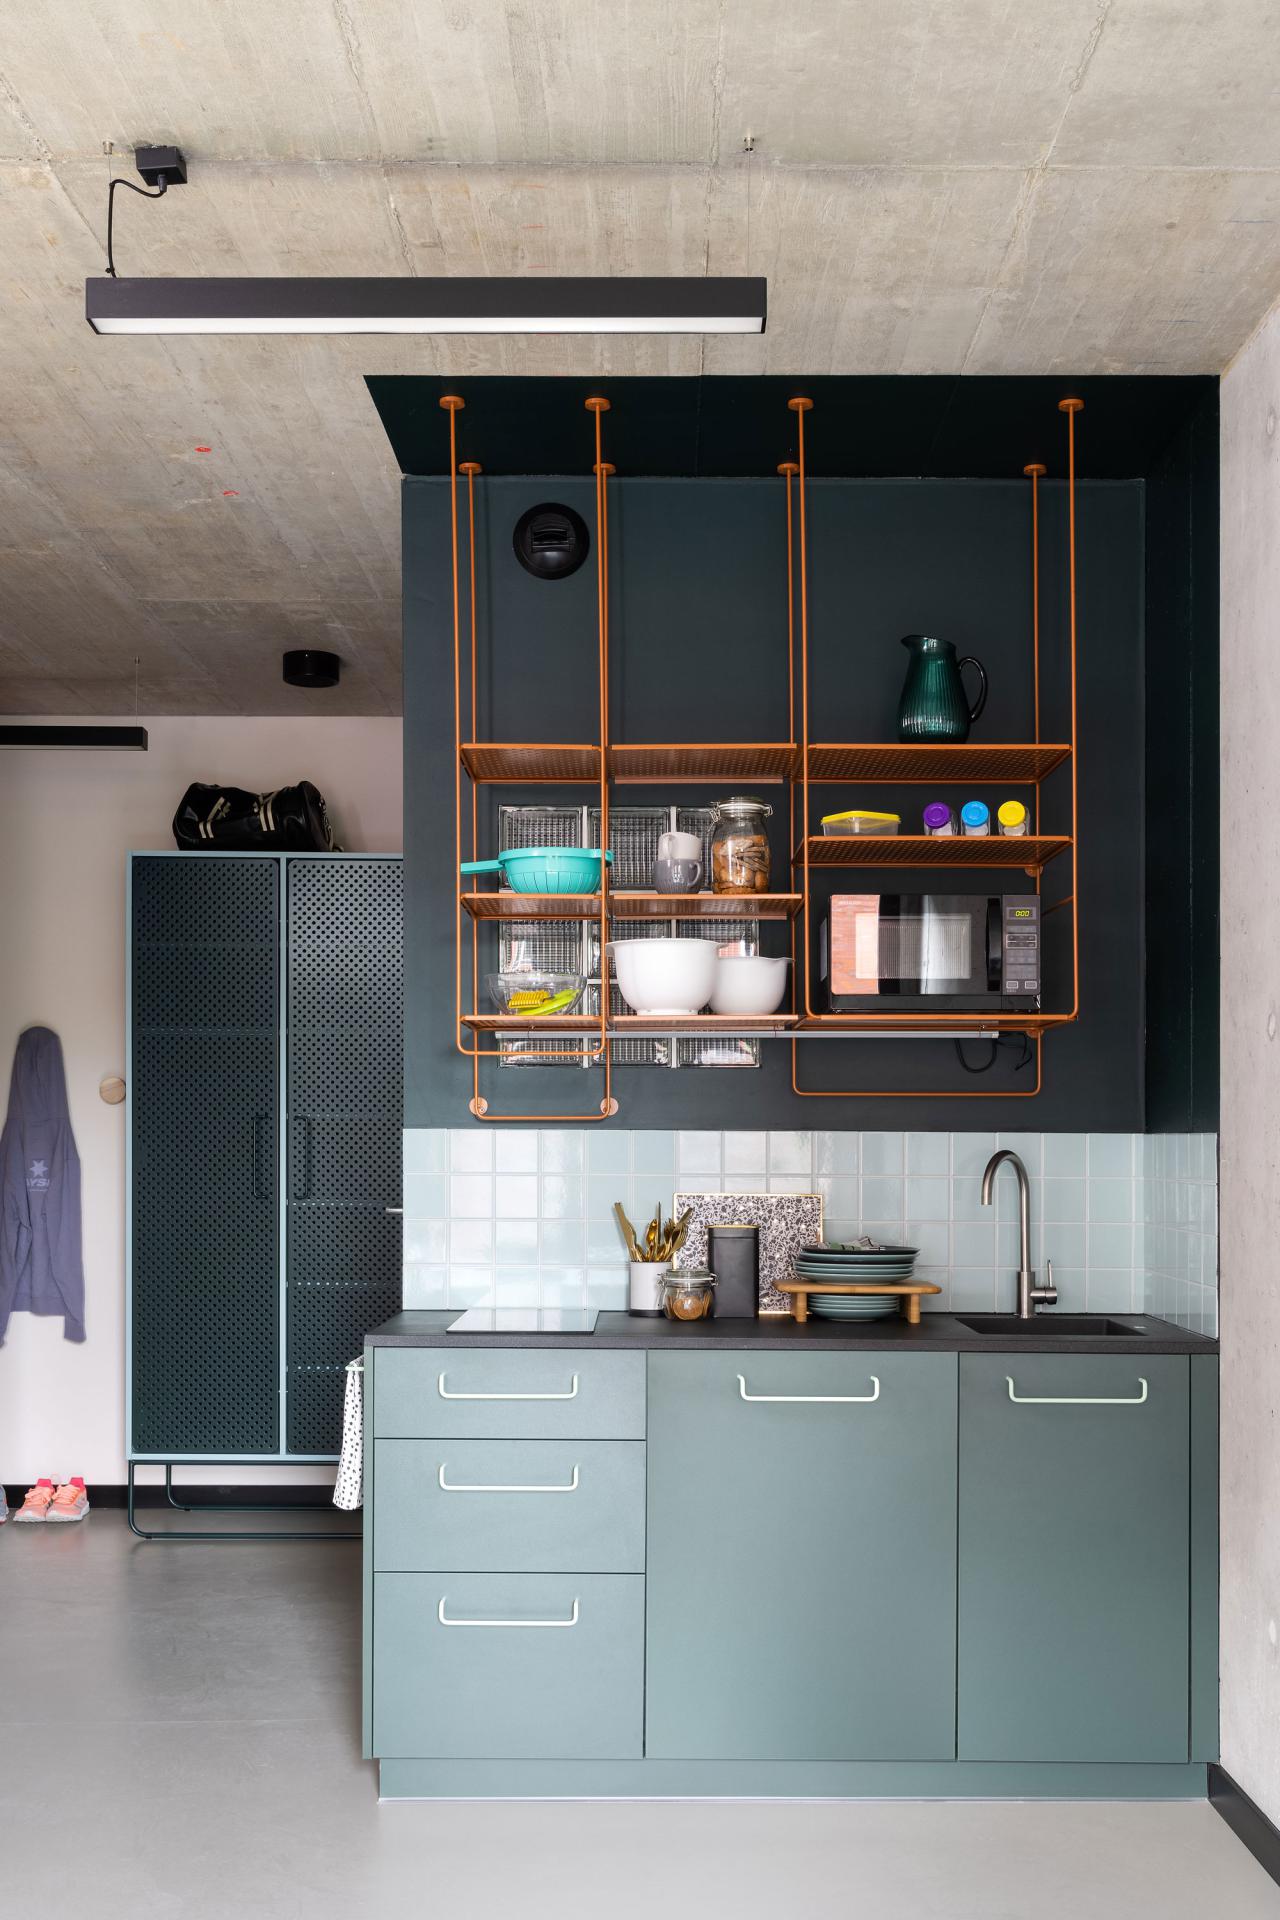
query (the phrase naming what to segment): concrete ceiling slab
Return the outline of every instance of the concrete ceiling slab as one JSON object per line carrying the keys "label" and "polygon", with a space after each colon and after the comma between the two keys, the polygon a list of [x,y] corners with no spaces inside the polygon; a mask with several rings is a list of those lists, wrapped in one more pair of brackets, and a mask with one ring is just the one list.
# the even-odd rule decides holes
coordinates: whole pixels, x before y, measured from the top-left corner
{"label": "concrete ceiling slab", "polygon": [[[1218,372],[1280,293],[1280,126],[1274,113],[1274,0],[811,0],[803,10],[758,0],[182,0],[62,0],[0,13],[0,710],[114,713],[131,705],[136,662],[145,702],[192,712],[314,711],[315,696],[280,685],[278,652],[326,634],[347,665],[323,711],[381,712],[398,706],[398,473],[363,383],[365,373],[524,374]],[[83,277],[102,270],[108,170],[130,172],[133,145],[164,140],[189,153],[191,183],[157,206],[120,196],[116,247],[122,272],[141,274],[484,274],[765,272],[770,280],[770,329],[762,339],[97,339],[83,323]]]}

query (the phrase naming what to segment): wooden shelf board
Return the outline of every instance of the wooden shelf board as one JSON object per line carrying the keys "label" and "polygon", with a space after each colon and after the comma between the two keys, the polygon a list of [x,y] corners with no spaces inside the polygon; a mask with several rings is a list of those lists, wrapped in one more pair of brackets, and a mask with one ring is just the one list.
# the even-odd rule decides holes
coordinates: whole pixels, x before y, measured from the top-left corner
{"label": "wooden shelf board", "polygon": [[569,744],[466,742],[460,748],[461,763],[473,781],[491,783],[598,783],[600,776],[600,751],[597,745]]}
{"label": "wooden shelf board", "polygon": [[1071,746],[1059,743],[922,745],[895,743],[811,743],[807,752],[810,781],[880,781],[898,784],[992,782],[1035,785],[1070,757]]}
{"label": "wooden shelf board", "polygon": [[731,921],[736,920],[785,920],[796,916],[803,904],[803,896],[798,894],[719,895],[709,892],[687,895],[663,895],[651,892],[623,892],[610,893],[611,917],[620,920],[658,919]]}
{"label": "wooden shelf board", "polygon": [[769,743],[611,744],[609,752],[610,773],[615,781],[634,784],[671,783],[721,783],[728,780],[775,784],[789,779],[798,769],[798,751],[794,743]]}
{"label": "wooden shelf board", "polygon": [[[902,835],[811,836],[807,842],[810,868],[853,867],[921,867],[1016,868],[1036,872],[1073,845],[1069,836],[934,836]],[[804,859],[803,845],[794,851],[794,863],[798,868]]]}

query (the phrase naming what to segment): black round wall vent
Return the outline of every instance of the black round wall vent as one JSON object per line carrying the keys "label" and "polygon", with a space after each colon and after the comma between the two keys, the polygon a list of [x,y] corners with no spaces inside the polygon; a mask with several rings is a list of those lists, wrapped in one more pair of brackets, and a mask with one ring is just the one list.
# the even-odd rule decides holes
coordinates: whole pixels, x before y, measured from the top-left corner
{"label": "black round wall vent", "polygon": [[579,569],[587,558],[590,548],[588,529],[580,515],[572,509],[556,503],[545,503],[528,509],[517,522],[513,534],[514,551],[522,566],[536,577],[543,579],[564,579]]}
{"label": "black round wall vent", "polygon": [[283,679],[286,684],[307,688],[329,688],[338,685],[340,672],[339,656],[330,652],[311,649],[285,651],[283,658]]}

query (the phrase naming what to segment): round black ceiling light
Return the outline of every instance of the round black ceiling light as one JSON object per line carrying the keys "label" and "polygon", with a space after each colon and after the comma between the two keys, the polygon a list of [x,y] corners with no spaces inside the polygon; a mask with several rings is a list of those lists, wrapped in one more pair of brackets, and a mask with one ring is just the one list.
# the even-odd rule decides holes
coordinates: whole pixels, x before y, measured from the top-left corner
{"label": "round black ceiling light", "polygon": [[340,661],[338,656],[330,652],[310,649],[298,649],[285,652],[283,656],[283,678],[285,683],[291,686],[315,689],[331,688],[338,684],[340,675]]}
{"label": "round black ceiling light", "polygon": [[590,540],[586,524],[577,512],[561,504],[545,503],[528,509],[517,522],[513,534],[514,551],[522,566],[536,577],[547,580],[566,578],[582,566],[590,550]]}

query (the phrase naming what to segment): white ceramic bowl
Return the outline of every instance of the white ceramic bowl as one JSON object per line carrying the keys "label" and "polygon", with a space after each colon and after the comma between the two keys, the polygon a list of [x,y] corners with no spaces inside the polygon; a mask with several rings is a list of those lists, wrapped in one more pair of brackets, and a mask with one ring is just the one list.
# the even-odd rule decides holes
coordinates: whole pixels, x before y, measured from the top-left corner
{"label": "white ceramic bowl", "polygon": [[699,1013],[711,997],[717,968],[717,945],[713,940],[658,938],[610,942],[608,949],[622,997],[636,1014],[683,1016]]}
{"label": "white ceramic bowl", "polygon": [[790,959],[759,956],[725,956],[717,958],[715,978],[710,995],[711,1010],[717,1015],[765,1015],[776,1011],[786,996]]}

